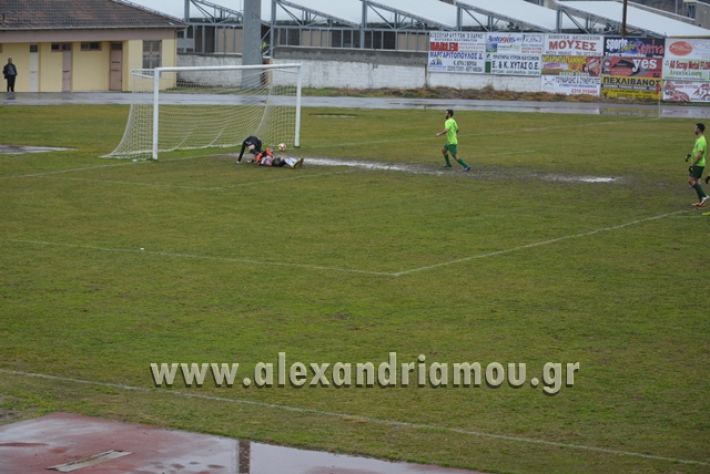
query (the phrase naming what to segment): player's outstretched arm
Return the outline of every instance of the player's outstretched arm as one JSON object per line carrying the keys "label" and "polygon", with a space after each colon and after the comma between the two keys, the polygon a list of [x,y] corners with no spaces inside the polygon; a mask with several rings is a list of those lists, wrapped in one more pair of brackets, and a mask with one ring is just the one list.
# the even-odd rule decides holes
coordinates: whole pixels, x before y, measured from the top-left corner
{"label": "player's outstretched arm", "polygon": [[247,145],[246,140],[242,142],[241,150],[239,156],[237,160],[238,162],[242,162],[241,161]]}

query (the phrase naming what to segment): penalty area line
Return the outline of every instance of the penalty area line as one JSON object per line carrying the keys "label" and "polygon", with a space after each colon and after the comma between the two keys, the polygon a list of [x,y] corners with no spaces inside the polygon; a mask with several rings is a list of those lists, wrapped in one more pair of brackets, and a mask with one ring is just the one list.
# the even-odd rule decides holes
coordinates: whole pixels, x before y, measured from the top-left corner
{"label": "penalty area line", "polygon": [[114,248],[38,240],[6,238],[2,241],[24,244],[70,248],[115,253],[132,254],[162,257],[200,260],[246,264],[256,266],[267,266],[293,268],[322,271],[327,271],[385,277],[392,277],[393,273],[363,270],[352,268],[336,267],[308,264],[271,261],[246,258],[204,255],[176,252],[143,250],[139,249],[121,248]]}
{"label": "penalty area line", "polygon": [[483,259],[511,253],[519,251],[553,244],[568,240],[592,236],[601,233],[618,230],[648,222],[676,216],[683,213],[687,213],[687,210],[677,211],[635,220],[622,224],[604,227],[589,231],[559,237],[510,248],[479,254],[439,263],[410,269],[392,273],[393,276],[398,277],[447,266],[479,259]]}
{"label": "penalty area line", "polygon": [[147,394],[165,394],[180,398],[201,400],[237,404],[284,411],[293,413],[315,415],[339,419],[347,421],[356,420],[387,427],[404,428],[422,431],[437,431],[514,443],[540,445],[566,449],[619,456],[633,457],[648,460],[691,465],[710,466],[710,462],[670,457],[624,450],[552,441],[536,438],[508,435],[422,423],[408,422],[306,408],[302,407],[211,395],[174,390],[161,390],[115,383],[97,381],[0,368],[0,373],[14,376],[108,388]]}

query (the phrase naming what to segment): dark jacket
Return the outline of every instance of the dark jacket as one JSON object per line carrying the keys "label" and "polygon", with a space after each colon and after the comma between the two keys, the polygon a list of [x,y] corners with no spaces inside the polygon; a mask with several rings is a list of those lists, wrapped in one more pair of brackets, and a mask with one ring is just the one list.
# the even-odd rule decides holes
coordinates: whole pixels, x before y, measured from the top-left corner
{"label": "dark jacket", "polygon": [[254,149],[252,152],[255,156],[262,151],[262,142],[258,137],[254,136],[249,136],[243,141],[240,153],[237,161],[241,161],[246,148],[251,145],[254,145]]}
{"label": "dark jacket", "polygon": [[12,63],[7,63],[3,68],[3,75],[6,79],[9,76],[17,76],[17,71],[16,66]]}

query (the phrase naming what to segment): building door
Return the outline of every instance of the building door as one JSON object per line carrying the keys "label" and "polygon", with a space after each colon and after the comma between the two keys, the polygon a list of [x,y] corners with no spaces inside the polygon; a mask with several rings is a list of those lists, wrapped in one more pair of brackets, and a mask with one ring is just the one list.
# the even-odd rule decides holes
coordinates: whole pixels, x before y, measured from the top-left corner
{"label": "building door", "polygon": [[29,85],[28,92],[39,92],[39,49],[37,44],[30,44],[29,65]]}
{"label": "building door", "polygon": [[123,70],[122,65],[122,43],[111,43],[110,52],[110,80],[109,89],[112,91],[122,91],[122,74]]}
{"label": "building door", "polygon": [[72,56],[71,45],[67,45],[67,49],[63,50],[62,82],[62,92],[70,92],[72,89]]}

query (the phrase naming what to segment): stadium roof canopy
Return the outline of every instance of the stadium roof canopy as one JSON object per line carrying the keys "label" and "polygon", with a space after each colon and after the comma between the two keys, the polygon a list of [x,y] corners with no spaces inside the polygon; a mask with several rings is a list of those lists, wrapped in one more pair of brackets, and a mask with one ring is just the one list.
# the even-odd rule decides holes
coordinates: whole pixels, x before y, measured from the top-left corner
{"label": "stadium roof canopy", "polygon": [[421,25],[425,25],[430,29],[448,29],[452,30],[464,28],[478,28],[488,24],[489,20],[487,15],[476,13],[472,15],[462,15],[459,22],[459,8],[451,4],[436,0],[365,0],[367,7],[367,22],[371,24],[385,21],[391,25],[396,26],[401,25],[402,21],[413,20]]}
{"label": "stadium roof canopy", "polygon": [[[651,11],[634,6],[629,4],[627,14],[627,30],[660,37],[693,36],[710,36],[710,30]],[[591,22],[606,24],[620,30],[623,12],[623,4],[616,1],[564,1],[558,0],[557,4],[559,9]]]}
{"label": "stadium roof canopy", "polygon": [[[277,21],[293,21],[305,25],[321,23],[347,25],[353,27],[363,27],[363,16],[367,27],[383,25],[387,28],[398,29],[455,29],[459,28],[458,15],[458,8],[450,4],[435,0],[276,0]],[[461,26],[477,28],[488,23],[488,16],[477,14],[462,19]],[[262,18],[270,20],[271,0],[262,0]],[[264,2],[268,3],[268,15],[265,15],[266,8]]]}
{"label": "stadium roof canopy", "polygon": [[455,4],[467,12],[475,12],[489,16],[493,21],[486,29],[493,30],[506,28],[498,28],[495,22],[504,21],[523,30],[550,32],[555,32],[561,29],[579,29],[578,25],[570,18],[564,15],[560,19],[560,28],[558,28],[558,15],[557,11],[522,0],[457,0]]}

